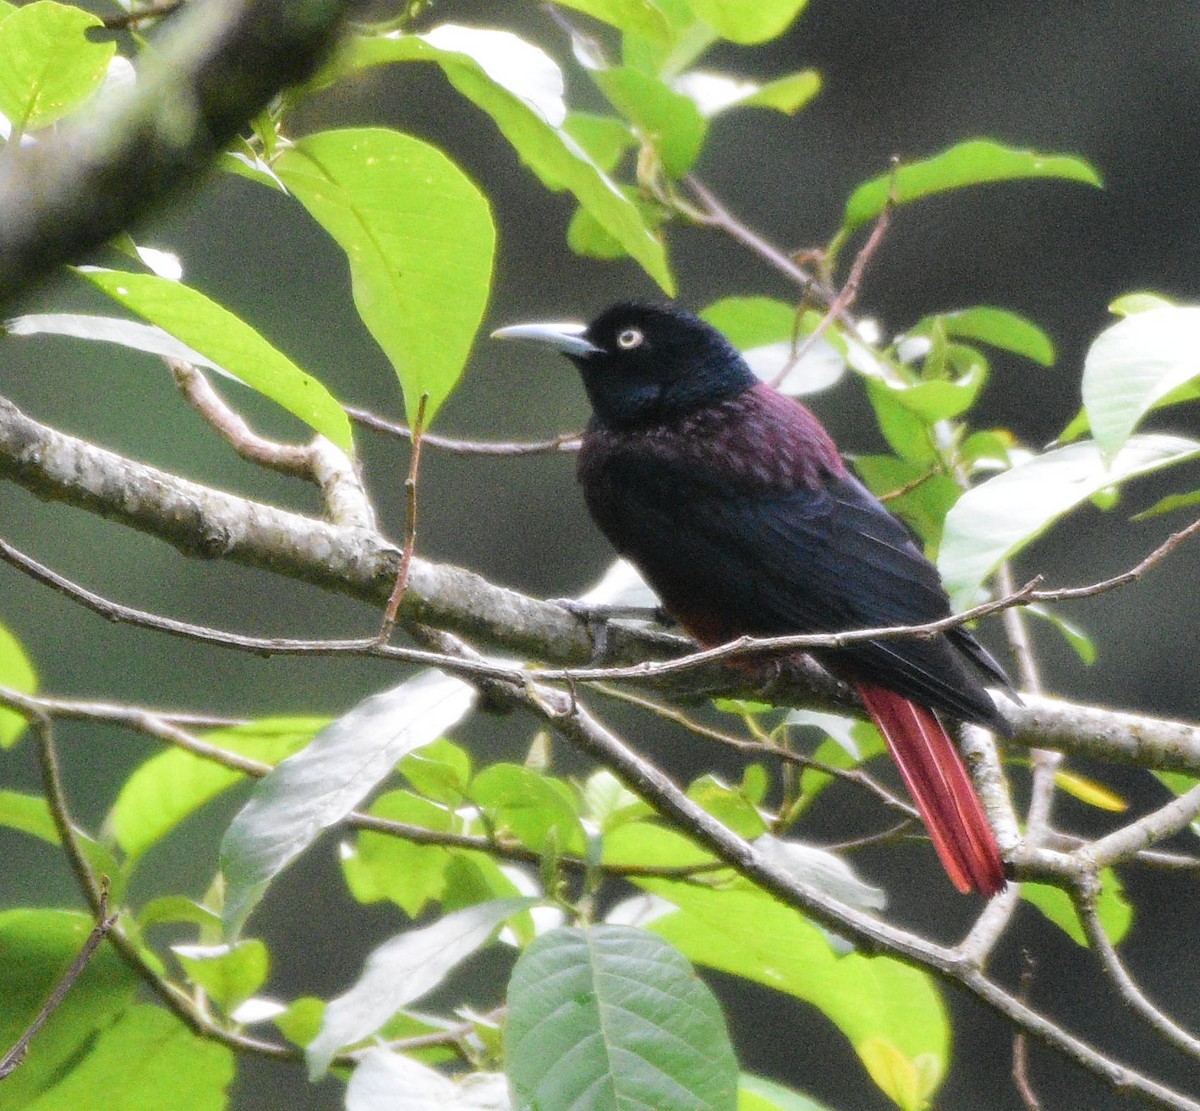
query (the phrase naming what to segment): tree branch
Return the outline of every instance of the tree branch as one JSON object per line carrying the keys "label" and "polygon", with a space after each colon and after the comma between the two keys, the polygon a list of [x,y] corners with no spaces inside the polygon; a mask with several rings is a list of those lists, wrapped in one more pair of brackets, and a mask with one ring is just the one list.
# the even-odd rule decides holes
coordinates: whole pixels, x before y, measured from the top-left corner
{"label": "tree branch", "polygon": [[[394,585],[401,553],[386,538],[369,529],[342,527],[213,489],[131,460],[36,422],[0,397],[0,475],[47,500],[62,501],[166,541],[190,557],[227,559],[358,598],[381,608]],[[584,619],[561,606],[494,585],[471,571],[414,557],[397,619],[404,627],[434,626],[516,655],[571,666],[591,661],[596,650],[595,632]],[[1023,705],[1005,707],[1020,744],[1200,775],[1200,727],[1026,694]],[[605,635],[606,659],[618,664],[641,661],[624,675],[676,697],[747,696],[855,713],[858,705],[842,686],[806,657],[790,657],[766,679],[730,671],[710,654],[695,654],[706,666],[693,662],[677,674],[680,664],[659,673],[644,661],[680,654],[692,643],[677,636],[616,623]],[[229,635],[229,646],[262,654],[288,651],[288,643]],[[531,674],[484,662],[470,673],[526,681]],[[613,670],[579,668],[535,677],[613,679]],[[396,657],[438,665],[438,654],[391,647]],[[346,651],[346,642],[313,642],[315,651]],[[804,639],[808,643],[842,643],[861,634]],[[738,645],[737,651],[750,651],[756,643],[777,644],[779,639]],[[895,630],[871,630],[870,635],[897,635]]]}
{"label": "tree branch", "polygon": [[175,18],[155,51],[147,51],[130,90],[111,94],[96,109],[40,136],[38,143],[7,151],[0,163],[0,308],[28,290],[63,263],[76,261],[128,227],[206,169],[216,155],[280,90],[306,79],[326,55],[349,4],[346,0],[313,0],[300,4],[279,0],[197,0]]}

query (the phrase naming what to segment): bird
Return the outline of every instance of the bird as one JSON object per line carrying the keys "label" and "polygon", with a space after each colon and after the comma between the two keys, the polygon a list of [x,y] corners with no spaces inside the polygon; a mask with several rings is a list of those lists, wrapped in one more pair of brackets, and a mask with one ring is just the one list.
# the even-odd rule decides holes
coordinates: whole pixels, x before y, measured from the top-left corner
{"label": "bird", "polygon": [[[726,336],[678,305],[621,301],[587,323],[520,324],[498,329],[493,337],[536,341],[560,352],[578,367],[592,411],[579,451],[577,475],[591,517],[619,554],[634,564],[674,619],[703,646],[715,646],[743,636],[766,637],[929,623],[950,616],[950,604],[938,573],[910,532],[851,472],[829,434],[808,407],[759,380]],[[983,683],[984,679],[1016,699],[1003,668],[964,626],[955,626],[933,637],[867,640],[810,652],[826,670],[853,688],[881,733],[947,874],[959,892],[994,895],[1005,887],[1005,864],[978,796],[942,717],[976,723],[1008,737],[1012,726]]]}

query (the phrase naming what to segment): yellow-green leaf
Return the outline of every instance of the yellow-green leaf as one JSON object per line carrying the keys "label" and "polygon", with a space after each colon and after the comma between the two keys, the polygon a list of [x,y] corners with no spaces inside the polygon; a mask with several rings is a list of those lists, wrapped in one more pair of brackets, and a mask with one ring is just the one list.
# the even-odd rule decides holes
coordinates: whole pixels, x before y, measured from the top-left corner
{"label": "yellow-green leaf", "polygon": [[1028,178],[1056,178],[1075,181],[1098,187],[1103,183],[1096,171],[1084,160],[1073,156],[1055,155],[1010,148],[989,140],[978,139],[960,143],[933,157],[901,166],[894,174],[886,173],[858,187],[848,200],[843,220],[843,229],[848,232],[877,217],[887,204],[894,176],[896,204],[905,204],[943,191],[998,181]]}
{"label": "yellow-green leaf", "polygon": [[463,371],[489,296],[495,247],[495,230],[488,201],[470,179],[441,152],[419,140],[387,129],[352,129],[311,134],[280,155],[272,167],[291,192],[347,253],[355,303],[362,319],[391,362],[400,380],[410,420],[415,418],[422,395],[428,395],[426,419],[430,421],[454,387]]}
{"label": "yellow-green leaf", "polygon": [[99,18],[77,7],[44,0],[37,0],[5,15],[0,10],[0,111],[18,131],[25,132],[41,128],[65,116],[97,89],[115,52],[115,43],[90,41],[86,33],[103,25]]}
{"label": "yellow-green leaf", "polygon": [[1091,806],[1111,812],[1123,812],[1129,808],[1126,800],[1100,783],[1076,773],[1060,769],[1054,775],[1055,783],[1069,795]]}
{"label": "yellow-green leaf", "polygon": [[[347,452],[353,450],[351,430],[345,411],[320,382],[302,370],[251,326],[203,294],[179,282],[153,275],[86,267],[77,271],[111,298],[175,338],[241,382],[277,403]],[[106,333],[95,338],[113,339]]]}
{"label": "yellow-green leaf", "polygon": [[[32,664],[17,638],[0,623],[0,686],[5,686],[22,693],[33,694],[37,688],[37,677]],[[8,708],[0,707],[0,748],[10,748],[24,732],[27,722],[24,716]]]}

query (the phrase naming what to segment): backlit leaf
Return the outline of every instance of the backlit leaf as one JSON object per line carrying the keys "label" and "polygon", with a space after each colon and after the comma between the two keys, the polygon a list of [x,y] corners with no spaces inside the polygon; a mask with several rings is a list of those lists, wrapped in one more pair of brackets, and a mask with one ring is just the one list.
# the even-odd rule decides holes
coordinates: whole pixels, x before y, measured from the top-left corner
{"label": "backlit leaf", "polygon": [[[1006,147],[990,140],[977,139],[960,143],[928,159],[901,165],[894,175],[896,204],[905,204],[944,191],[998,181],[1031,178],[1056,178],[1075,181],[1099,187],[1102,183],[1095,170],[1084,160],[1073,156],[1054,155]],[[844,230],[850,231],[877,217],[886,206],[893,179],[892,173],[886,173],[858,187],[848,200],[843,220]]]}
{"label": "backlit leaf", "polygon": [[257,784],[249,801],[226,830],[221,849],[221,864],[226,883],[225,926],[234,936],[273,878],[326,829],[340,820],[393,771],[398,759],[440,736],[467,713],[475,700],[475,690],[461,681],[434,671],[426,671],[393,689],[368,698],[321,731],[306,748],[284,761]]}
{"label": "backlit leaf", "polygon": [[[1088,948],[1088,942],[1071,899],[1063,890],[1046,884],[1022,882],[1020,886],[1021,897],[1036,907],[1045,917],[1058,926],[1080,946]],[[1133,909],[1124,896],[1122,886],[1116,873],[1110,867],[1101,870],[1101,891],[1097,901],[1097,913],[1102,927],[1112,943],[1117,946],[1123,939],[1132,923]]]}
{"label": "backlit leaf", "polygon": [[44,0],[36,0],[6,14],[0,10],[0,111],[18,131],[30,132],[64,117],[100,87],[115,51],[115,42],[90,41],[86,32],[103,26],[100,18],[77,7]]}
{"label": "backlit leaf", "polygon": [[973,605],[981,584],[1000,562],[1021,549],[1074,507],[1102,490],[1156,470],[1200,456],[1200,442],[1166,435],[1139,435],[1130,438],[1112,460],[1107,463],[1094,441],[1083,441],[1046,452],[997,475],[964,493],[948,514],[938,564],[944,581],[957,607]]}
{"label": "backlit leaf", "polygon": [[428,395],[426,419],[430,421],[460,378],[489,297],[495,244],[495,230],[487,197],[444,154],[420,140],[390,130],[374,128],[330,131],[309,135],[278,156],[272,167],[289,190],[345,251],[351,273],[354,302],[365,324],[392,364],[401,383],[410,420],[415,420],[421,395]]}
{"label": "backlit leaf", "polygon": [[[37,689],[37,677],[32,664],[19,641],[4,625],[0,623],[0,685],[24,694],[34,694]],[[0,749],[12,747],[24,732],[27,722],[23,715],[4,707],[0,707]]]}
{"label": "backlit leaf", "polygon": [[1085,359],[1082,383],[1083,401],[1093,436],[1108,457],[1117,452],[1147,412],[1163,403],[1200,398],[1200,307],[1159,307],[1129,315],[1108,328],[1094,341]]}
{"label": "backlit leaf", "polygon": [[[133,861],[203,805],[243,779],[244,773],[175,747],[147,758],[124,782],[105,824],[127,856]],[[217,749],[266,763],[276,763],[306,745],[329,718],[271,718],[204,734],[201,740]]]}
{"label": "backlit leaf", "polygon": [[345,993],[330,1001],[324,1011],[321,1029],[305,1050],[311,1079],[318,1079],[325,1073],[334,1055],[343,1047],[352,1045],[371,1035],[401,1008],[431,992],[456,966],[482,946],[501,922],[535,904],[534,898],[503,899],[476,905],[443,917],[427,927],[398,934],[374,950],[367,959],[358,982]]}
{"label": "backlit leaf", "polygon": [[753,44],[767,41],[780,35],[795,19],[806,5],[806,0],[715,0],[689,0],[692,11],[724,39],[743,44]]}
{"label": "backlit leaf", "polygon": [[[272,400],[348,452],[353,448],[348,418],[339,404],[316,379],[307,374],[249,325],[195,289],[156,275],[85,267],[77,272],[120,304],[165,331],[248,386]],[[110,335],[94,337],[112,340]]]}
{"label": "backlit leaf", "polygon": [[644,879],[636,883],[680,907],[679,912],[655,920],[648,928],[669,940],[693,961],[753,981],[811,1003],[843,1032],[866,1065],[872,1044],[882,1042],[893,1046],[921,1074],[926,1094],[936,1088],[948,1065],[950,1030],[944,1006],[930,976],[888,957],[869,957],[856,953],[838,956],[823,933],[798,913],[749,885],[739,883],[721,890],[664,880]]}
{"label": "backlit leaf", "polygon": [[[668,294],[674,293],[674,281],[668,267],[663,242],[647,226],[637,208],[598,167],[560,125],[566,110],[550,115],[495,79],[494,70],[479,60],[481,51],[485,60],[510,48],[508,33],[461,28],[475,33],[473,38],[459,35],[452,50],[434,35],[359,39],[351,44],[345,55],[345,64],[357,67],[415,60],[437,63],[457,90],[489,116],[521,158],[548,189],[569,190],[607,232],[625,249]],[[485,35],[504,35],[504,41],[486,41]]]}

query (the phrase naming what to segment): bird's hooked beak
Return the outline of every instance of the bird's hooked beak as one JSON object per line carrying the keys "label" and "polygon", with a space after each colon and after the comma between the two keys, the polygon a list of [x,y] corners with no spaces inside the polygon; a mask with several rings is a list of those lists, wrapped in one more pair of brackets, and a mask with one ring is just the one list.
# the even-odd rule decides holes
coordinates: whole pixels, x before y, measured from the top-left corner
{"label": "bird's hooked beak", "polygon": [[572,322],[522,324],[500,328],[491,333],[491,338],[522,339],[545,344],[570,357],[579,357],[599,353],[602,349],[585,338],[586,325]]}

